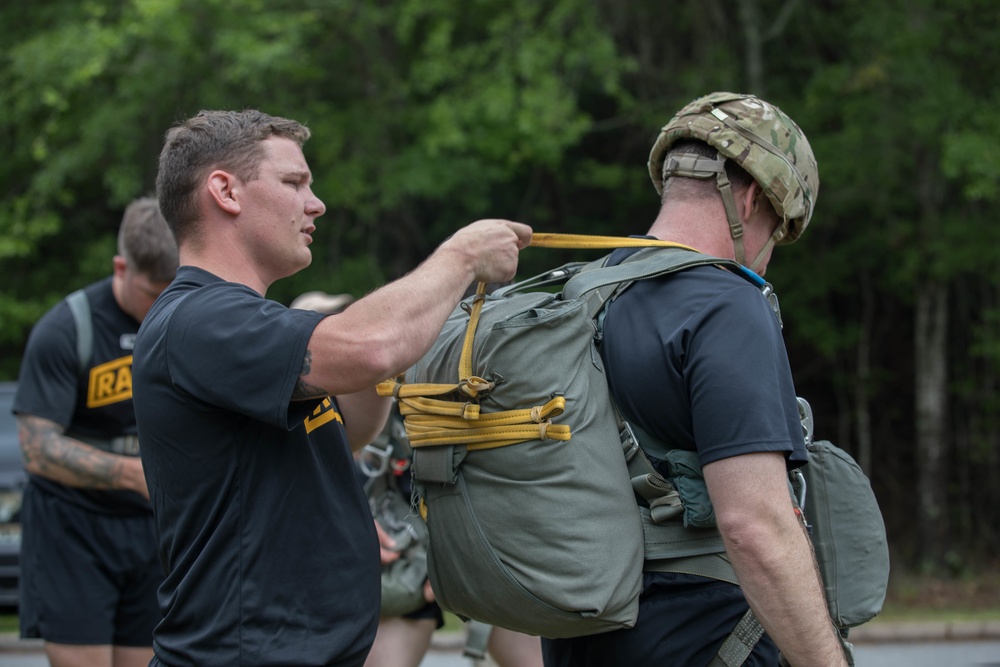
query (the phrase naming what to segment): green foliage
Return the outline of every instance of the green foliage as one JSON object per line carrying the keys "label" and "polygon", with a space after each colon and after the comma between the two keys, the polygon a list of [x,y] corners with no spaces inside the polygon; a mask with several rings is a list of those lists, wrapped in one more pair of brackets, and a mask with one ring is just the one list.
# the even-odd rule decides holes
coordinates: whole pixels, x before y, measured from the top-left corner
{"label": "green foliage", "polygon": [[12,148],[0,171],[5,187],[0,202],[0,257],[16,259],[0,294],[0,340],[12,341],[3,357],[13,357],[32,320],[60,294],[108,270],[80,252],[114,229],[127,202],[152,191],[162,134],[172,123],[203,108],[257,108],[306,121],[316,137],[305,147],[316,178],[315,188],[330,210],[316,235],[317,256],[311,281],[360,293],[407,270],[459,225],[504,209],[512,216],[518,207],[495,202],[496,195],[532,169],[556,170],[567,148],[580,140],[591,123],[577,96],[586,90],[616,91],[619,68],[611,39],[601,30],[593,8],[581,0],[542,2],[312,2],[303,7],[248,0],[165,0],[122,3],[94,0],[86,3],[57,3],[68,11],[44,14],[44,21],[18,6],[0,10],[8,49],[0,67],[0,131]]}

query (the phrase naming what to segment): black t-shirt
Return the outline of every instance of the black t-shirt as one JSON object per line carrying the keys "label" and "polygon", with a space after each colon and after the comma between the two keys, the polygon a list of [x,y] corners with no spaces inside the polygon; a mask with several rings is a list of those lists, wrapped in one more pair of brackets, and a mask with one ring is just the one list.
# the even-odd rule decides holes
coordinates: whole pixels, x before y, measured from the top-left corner
{"label": "black t-shirt", "polygon": [[331,399],[292,403],[291,396],[300,373],[308,341],[322,314],[288,309],[241,285],[228,282],[195,267],[181,267],[173,283],[154,304],[136,340],[136,407],[144,466],[158,532],[160,557],[168,574],[158,596],[164,616],[153,637],[157,655],[165,664],[230,665],[361,665],[374,639],[379,605],[379,549],[370,510],[358,479],[337,404]]}
{"label": "black t-shirt", "polygon": [[[140,324],[120,308],[114,298],[110,277],[85,287],[91,313],[93,343],[92,352],[84,374],[80,373],[76,325],[65,299],[57,304],[38,321],[30,334],[20,369],[18,390],[13,407],[13,412],[48,419],[62,426],[68,436],[106,440],[137,434],[132,399],[132,346]],[[75,504],[93,511],[118,514],[149,513],[149,503],[139,494],[129,491],[73,488],[41,477],[31,476],[31,483]],[[115,451],[123,455],[137,455],[136,451]]]}
{"label": "black t-shirt", "polygon": [[[777,318],[759,290],[740,275],[706,265],[659,278],[637,281],[609,305],[604,325],[604,339],[601,352],[607,366],[610,387],[623,412],[649,433],[674,447],[697,451],[702,465],[740,454],[763,451],[785,452],[791,468],[802,465],[807,459],[791,373]],[[618,263],[634,251],[624,250],[615,252],[610,263]]]}

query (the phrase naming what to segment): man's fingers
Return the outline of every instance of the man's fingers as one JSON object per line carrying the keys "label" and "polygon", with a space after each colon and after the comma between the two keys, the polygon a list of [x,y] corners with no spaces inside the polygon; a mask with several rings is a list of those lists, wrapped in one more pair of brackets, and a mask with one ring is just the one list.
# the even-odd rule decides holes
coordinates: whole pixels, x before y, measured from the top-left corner
{"label": "man's fingers", "polygon": [[377,521],[374,521],[380,545],[380,560],[382,564],[388,564],[398,559],[401,555],[394,550],[396,546],[396,542],[388,535]]}
{"label": "man's fingers", "polygon": [[532,236],[532,228],[526,224],[512,221],[508,221],[507,223],[509,227],[518,236],[518,248],[523,249],[529,246]]}

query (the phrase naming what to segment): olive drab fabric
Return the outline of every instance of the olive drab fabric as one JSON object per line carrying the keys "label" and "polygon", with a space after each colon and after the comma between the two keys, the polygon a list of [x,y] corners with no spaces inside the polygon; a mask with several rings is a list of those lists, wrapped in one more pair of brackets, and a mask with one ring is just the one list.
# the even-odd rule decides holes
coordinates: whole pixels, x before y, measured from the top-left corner
{"label": "olive drab fabric", "polygon": [[[695,265],[735,263],[679,248],[658,248],[632,262],[604,267],[601,259],[585,266],[567,265],[551,272],[553,282],[566,283],[561,294],[531,290],[545,282],[541,277],[467,299],[452,313],[433,348],[406,373],[403,382],[382,383],[378,393],[396,394],[414,456],[412,474],[429,530],[428,571],[440,606],[458,615],[529,634],[553,638],[578,636],[631,627],[636,621],[645,554],[644,527],[623,448],[623,423],[616,414],[596,340],[598,314],[619,286]],[[459,372],[470,352],[470,373]]]}
{"label": "olive drab fabric", "polygon": [[887,591],[890,567],[887,537],[881,511],[867,476],[850,454],[828,441],[813,439],[813,418],[811,408],[806,400],[800,397],[798,402],[809,459],[801,477],[791,476],[793,493],[802,508],[815,550],[831,618],[841,631],[866,623],[880,613]]}
{"label": "olive drab fabric", "polygon": [[[623,419],[612,400],[598,346],[602,335],[601,314],[606,304],[635,281],[703,265],[715,265],[740,275],[767,294],[771,286],[732,260],[713,258],[677,245],[640,250],[619,265],[605,266],[607,257],[588,263],[569,264],[486,295],[484,285],[454,310],[434,345],[403,377],[379,383],[378,394],[395,396],[413,454],[412,474],[420,513],[428,525],[427,569],[440,607],[461,617],[549,638],[574,637],[632,627],[636,623],[642,571],[686,572],[737,583],[716,527],[697,456],[660,443]],[[866,477],[848,456],[827,443],[811,443],[812,415],[800,398],[809,463],[798,487],[791,486],[810,523],[834,622],[843,631],[873,617],[881,609],[888,569],[884,524]],[[652,452],[669,463],[670,477],[660,476],[642,452]],[[657,240],[623,239],[629,243],[665,244]]]}
{"label": "olive drab fabric", "polygon": [[823,582],[831,619],[842,630],[866,623],[880,613],[887,593],[890,565],[887,539],[883,519],[868,478],[848,453],[827,441],[816,441],[808,445],[809,463],[804,470],[806,485],[806,502],[803,510],[808,524]]}
{"label": "olive drab fabric", "polygon": [[694,100],[679,111],[662,129],[650,153],[648,164],[649,173],[657,192],[662,192],[664,161],[671,146],[680,140],[689,139],[700,140],[716,148],[722,157],[732,160],[752,175],[762,187],[775,210],[784,222],[777,244],[790,243],[797,239],[808,224],[814,209],[819,187],[818,167],[812,150],[804,134],[797,124],[777,107],[751,95],[717,92]]}

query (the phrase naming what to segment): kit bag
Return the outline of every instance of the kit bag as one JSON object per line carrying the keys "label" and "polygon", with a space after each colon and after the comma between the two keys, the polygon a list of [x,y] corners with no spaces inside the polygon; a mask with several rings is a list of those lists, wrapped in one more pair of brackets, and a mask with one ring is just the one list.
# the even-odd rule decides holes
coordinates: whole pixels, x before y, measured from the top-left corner
{"label": "kit bag", "polygon": [[388,535],[393,538],[399,557],[390,563],[382,565],[380,617],[398,617],[417,611],[427,604],[423,592],[427,574],[426,546],[427,542],[427,526],[412,506],[409,486],[405,481],[411,459],[411,451],[406,440],[402,419],[394,406],[382,432],[358,454],[358,465],[363,481],[363,486],[374,518]]}
{"label": "kit bag", "polygon": [[846,629],[866,623],[880,613],[887,591],[890,567],[889,551],[883,518],[868,478],[850,454],[828,441],[812,441],[812,411],[804,399],[798,398],[809,457],[808,465],[801,468],[801,475],[792,475],[793,492],[802,508],[814,547],[824,587],[831,619],[846,637]]}
{"label": "kit bag", "polygon": [[809,524],[831,616],[836,626],[841,629],[854,627],[870,620],[880,613],[886,595],[890,568],[887,540],[883,519],[868,479],[851,456],[828,441],[819,441],[809,445],[809,463],[804,472],[809,490],[804,513]]}
{"label": "kit bag", "polygon": [[[413,453],[412,474],[429,534],[428,571],[439,605],[459,616],[549,638],[572,637],[632,627],[636,620],[644,557],[643,525],[622,447],[622,424],[613,405],[596,341],[597,317],[616,289],[632,281],[704,264],[738,265],[659,241],[670,248],[641,251],[620,266],[603,267],[603,259],[585,265],[574,264],[487,295],[482,284],[478,294],[463,301],[448,320],[434,346],[402,379],[379,385],[379,393],[396,395]],[[536,291],[540,286],[567,281],[561,292]],[[617,239],[647,246],[652,243],[636,239]]]}

